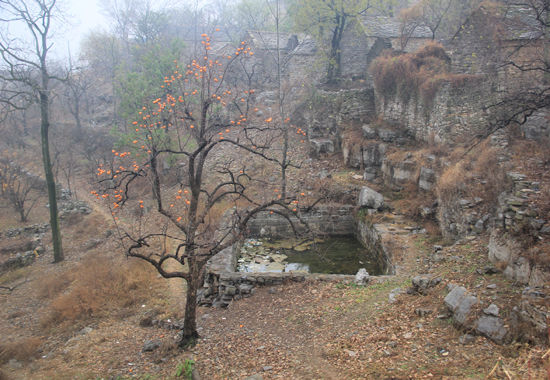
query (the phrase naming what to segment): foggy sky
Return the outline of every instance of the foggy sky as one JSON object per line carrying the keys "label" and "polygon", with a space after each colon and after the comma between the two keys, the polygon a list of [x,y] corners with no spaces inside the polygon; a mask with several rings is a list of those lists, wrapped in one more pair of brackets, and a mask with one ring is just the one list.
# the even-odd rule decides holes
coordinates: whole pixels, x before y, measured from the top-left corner
{"label": "foggy sky", "polygon": [[58,2],[59,6],[63,11],[68,22],[67,25],[59,25],[55,27],[52,52],[52,57],[62,59],[68,56],[68,47],[69,45],[72,58],[77,58],[80,50],[80,43],[87,33],[94,30],[99,30],[108,31],[108,22],[105,16],[101,13],[101,9],[98,4],[100,0],[63,0]]}

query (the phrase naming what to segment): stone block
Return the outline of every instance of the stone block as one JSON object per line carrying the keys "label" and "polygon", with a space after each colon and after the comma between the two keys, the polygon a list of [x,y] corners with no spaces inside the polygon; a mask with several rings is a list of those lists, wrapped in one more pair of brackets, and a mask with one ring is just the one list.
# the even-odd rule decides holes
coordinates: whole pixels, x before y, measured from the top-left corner
{"label": "stone block", "polygon": [[455,321],[461,325],[463,325],[468,319],[471,315],[473,305],[474,306],[479,302],[477,298],[469,294],[465,288],[460,286],[456,286],[456,287],[452,289],[450,293],[445,297],[444,302],[448,308],[453,314]]}

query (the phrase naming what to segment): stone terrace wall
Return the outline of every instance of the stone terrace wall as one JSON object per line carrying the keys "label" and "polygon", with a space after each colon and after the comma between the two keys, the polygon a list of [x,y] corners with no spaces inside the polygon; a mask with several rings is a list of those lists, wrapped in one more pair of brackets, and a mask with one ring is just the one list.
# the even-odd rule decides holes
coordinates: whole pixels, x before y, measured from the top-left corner
{"label": "stone terrace wall", "polygon": [[442,85],[431,104],[427,105],[423,101],[416,99],[412,99],[407,103],[395,98],[390,99],[376,93],[376,107],[377,113],[390,123],[397,124],[404,126],[410,134],[418,140],[428,141],[433,138],[438,142],[451,143],[476,136],[485,129],[489,115],[484,109],[484,105],[488,105],[495,101],[495,91],[492,87],[491,82],[480,78],[467,81],[464,85],[456,86],[449,83]]}
{"label": "stone terrace wall", "polygon": [[[332,236],[353,235],[355,230],[355,221],[353,215],[353,206],[337,206],[333,207],[327,206],[321,206],[308,213],[300,214],[301,218],[306,222],[313,233],[319,235],[330,235]],[[258,237],[262,236],[274,238],[288,238],[294,236],[294,231],[286,218],[276,214],[271,214],[267,213],[261,213],[248,223],[248,236],[253,237]],[[306,228],[295,216],[291,219],[299,234],[305,234]]]}

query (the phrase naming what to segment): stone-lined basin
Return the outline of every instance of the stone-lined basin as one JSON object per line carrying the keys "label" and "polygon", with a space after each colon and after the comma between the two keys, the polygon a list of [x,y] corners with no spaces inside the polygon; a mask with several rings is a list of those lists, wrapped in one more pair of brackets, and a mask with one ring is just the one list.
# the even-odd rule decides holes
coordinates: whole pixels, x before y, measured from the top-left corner
{"label": "stone-lined basin", "polygon": [[287,272],[321,273],[328,274],[355,274],[361,268],[365,268],[372,275],[378,275],[384,273],[379,261],[353,236],[339,236],[320,239],[301,241],[291,240],[247,239],[240,248],[240,256],[237,261],[237,272],[274,272],[278,273]]}
{"label": "stone-lined basin", "polygon": [[[205,275],[203,287],[198,294],[199,304],[220,307],[226,307],[232,300],[250,296],[258,286],[268,286],[297,281],[327,281],[350,282],[354,281],[355,274],[340,274],[306,273],[296,268],[287,272],[237,272],[241,243],[234,246],[226,248],[210,259],[205,269]],[[395,269],[391,261],[391,252],[387,251],[377,225],[361,220],[356,220],[354,216],[354,206],[348,205],[338,205],[334,206],[321,206],[306,212],[301,212],[302,220],[306,220],[314,236],[354,236],[364,247],[365,252],[369,252],[376,264],[381,268],[380,272],[373,271],[374,276],[370,276],[369,283],[378,283],[391,277]],[[248,223],[248,237],[256,239],[265,238],[277,239],[293,236],[295,232],[303,236],[304,228],[300,226],[300,221],[295,218],[291,218],[293,223],[297,228],[297,232],[293,230],[286,219],[275,214],[261,213]]]}

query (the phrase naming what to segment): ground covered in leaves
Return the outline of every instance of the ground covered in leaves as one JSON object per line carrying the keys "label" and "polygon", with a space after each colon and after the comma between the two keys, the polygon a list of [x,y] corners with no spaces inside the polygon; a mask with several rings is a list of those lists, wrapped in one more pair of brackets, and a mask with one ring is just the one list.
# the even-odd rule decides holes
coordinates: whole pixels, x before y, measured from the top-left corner
{"label": "ground covered in leaves", "polygon": [[[395,233],[396,244],[404,252],[398,265],[398,275],[383,283],[361,287],[343,283],[309,282],[258,289],[251,297],[233,303],[226,309],[200,308],[198,321],[201,337],[193,349],[182,351],[174,347],[176,332],[169,327],[181,317],[183,283],[161,280],[152,269],[119,257],[114,238],[106,238],[104,242],[90,249],[86,236],[104,234],[94,213],[66,227],[64,232],[74,237],[66,248],[71,253],[62,265],[52,265],[47,253],[29,268],[2,275],[2,284],[18,285],[11,291],[3,291],[0,296],[0,316],[2,375],[9,379],[111,379],[122,378],[161,379],[181,378],[185,364],[192,361],[202,379],[244,379],[252,375],[261,375],[263,379],[383,379],[438,378],[546,378],[549,365],[547,348],[518,344],[499,346],[481,336],[468,343],[460,342],[463,331],[457,330],[445,312],[443,300],[448,282],[458,283],[478,292],[480,298],[497,304],[501,309],[522,291],[499,274],[480,274],[476,271],[486,264],[486,239],[472,238],[444,247],[437,262],[431,260],[434,242],[427,234]],[[391,303],[388,295],[396,288],[407,289],[411,277],[419,273],[430,273],[444,280],[425,294],[401,294]],[[159,342],[161,346],[150,352],[141,351],[147,341]],[[120,289],[117,298],[108,298],[115,278]],[[67,281],[51,281],[67,277]]]}

